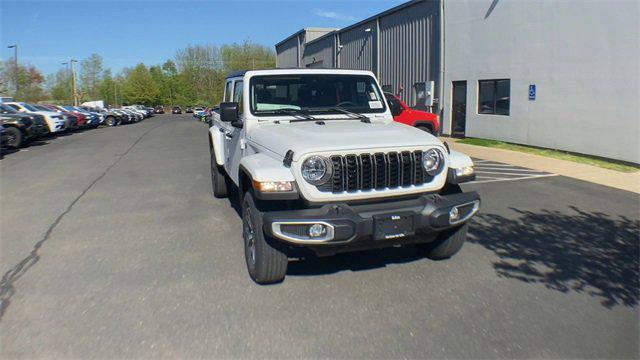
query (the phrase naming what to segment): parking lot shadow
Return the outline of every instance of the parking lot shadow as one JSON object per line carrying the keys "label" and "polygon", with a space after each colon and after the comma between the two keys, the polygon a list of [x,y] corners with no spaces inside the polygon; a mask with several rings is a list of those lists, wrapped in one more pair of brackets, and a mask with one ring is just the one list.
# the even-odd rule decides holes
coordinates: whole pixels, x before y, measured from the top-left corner
{"label": "parking lot shadow", "polygon": [[543,284],[548,288],[563,292],[575,291],[600,298],[603,306],[610,308],[619,305],[634,307],[638,305],[640,286],[639,254],[640,250],[639,239],[640,221],[621,216],[614,218],[600,212],[586,212],[572,206],[573,214],[557,211],[543,210],[539,212],[523,211],[511,208],[519,215],[516,220],[493,214],[478,214],[470,228],[469,242],[479,244],[492,251],[501,259],[493,264],[496,271],[500,276],[519,280],[529,283]]}
{"label": "parking lot shadow", "polygon": [[335,273],[343,271],[361,271],[379,268],[383,268],[390,264],[401,264],[425,259],[414,246],[406,246],[402,247],[371,250],[340,254],[326,257],[313,257],[302,259],[289,261],[287,273],[288,276],[301,276],[322,275]]}

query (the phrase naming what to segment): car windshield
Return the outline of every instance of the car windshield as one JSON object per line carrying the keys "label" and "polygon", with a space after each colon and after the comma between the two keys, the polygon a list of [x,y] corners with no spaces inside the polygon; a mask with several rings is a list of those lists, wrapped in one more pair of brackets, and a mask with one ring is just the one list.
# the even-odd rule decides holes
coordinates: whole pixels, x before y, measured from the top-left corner
{"label": "car windshield", "polygon": [[28,104],[23,104],[23,107],[30,111],[41,111],[39,110],[33,106]]}
{"label": "car windshield", "polygon": [[386,106],[380,91],[373,78],[367,75],[361,75],[309,74],[310,75],[278,75],[256,76],[251,78],[250,94],[251,100],[251,112],[256,115],[282,115],[281,109],[314,113],[341,113],[340,108],[355,113],[380,113],[386,111]]}
{"label": "car windshield", "polygon": [[17,113],[17,111],[9,106],[2,104],[0,104],[0,111],[2,111],[4,113]]}

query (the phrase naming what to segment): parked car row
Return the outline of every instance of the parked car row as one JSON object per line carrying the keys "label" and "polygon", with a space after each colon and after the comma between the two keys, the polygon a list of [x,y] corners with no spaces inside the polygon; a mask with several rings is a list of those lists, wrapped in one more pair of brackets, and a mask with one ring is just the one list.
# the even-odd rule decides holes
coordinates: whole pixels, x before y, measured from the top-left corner
{"label": "parked car row", "polygon": [[23,146],[28,142],[49,134],[96,128],[101,125],[108,126],[115,126],[126,123],[135,123],[153,115],[153,109],[138,105],[127,106],[116,109],[95,108],[91,107],[66,106],[51,104],[31,104],[23,102],[2,102],[0,106],[0,116],[2,147],[19,148]]}
{"label": "parked car row", "polygon": [[[199,111],[204,111],[205,107],[201,106],[194,107],[190,106],[186,106],[184,110],[184,113],[190,113],[194,114],[195,117],[199,117],[195,114]],[[182,114],[183,110],[181,106],[173,106],[172,109],[172,114]],[[162,113],[164,113],[164,109],[162,106]]]}

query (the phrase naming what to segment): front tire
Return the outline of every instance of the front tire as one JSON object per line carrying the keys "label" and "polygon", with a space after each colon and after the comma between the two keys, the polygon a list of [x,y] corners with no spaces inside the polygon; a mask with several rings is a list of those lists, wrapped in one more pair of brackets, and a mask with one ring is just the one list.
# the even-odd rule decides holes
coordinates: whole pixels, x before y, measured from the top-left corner
{"label": "front tire", "polygon": [[252,191],[247,191],[244,196],[242,207],[243,233],[246,265],[250,276],[257,284],[267,284],[280,282],[284,280],[286,274],[288,263],[288,256],[273,246],[270,239],[264,234],[262,219],[262,214],[253,196]]}
{"label": "front tire", "polygon": [[18,128],[12,127],[6,127],[5,129],[7,137],[7,146],[13,148],[19,148],[23,143],[23,136],[21,132]]}
{"label": "front tire", "polygon": [[105,122],[107,126],[111,126],[110,127],[118,125],[115,119],[116,118],[111,117],[107,117]]}
{"label": "front tire", "polygon": [[459,227],[446,230],[439,234],[434,242],[428,245],[425,254],[427,258],[434,260],[441,260],[450,258],[460,250],[466,241],[468,225],[467,223]]}
{"label": "front tire", "polygon": [[228,195],[228,191],[226,177],[223,171],[217,163],[215,157],[214,151],[212,149],[211,152],[210,158],[212,190],[215,198],[226,198]]}

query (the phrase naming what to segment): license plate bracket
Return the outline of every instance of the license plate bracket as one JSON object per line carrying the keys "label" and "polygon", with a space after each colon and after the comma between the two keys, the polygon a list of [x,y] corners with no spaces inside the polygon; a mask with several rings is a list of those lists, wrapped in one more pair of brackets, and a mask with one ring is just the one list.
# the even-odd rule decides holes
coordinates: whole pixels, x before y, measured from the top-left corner
{"label": "license plate bracket", "polygon": [[414,217],[412,213],[396,213],[394,214],[377,215],[373,216],[374,222],[374,240],[391,240],[410,236],[415,234]]}

